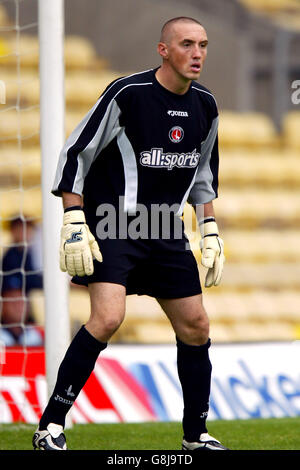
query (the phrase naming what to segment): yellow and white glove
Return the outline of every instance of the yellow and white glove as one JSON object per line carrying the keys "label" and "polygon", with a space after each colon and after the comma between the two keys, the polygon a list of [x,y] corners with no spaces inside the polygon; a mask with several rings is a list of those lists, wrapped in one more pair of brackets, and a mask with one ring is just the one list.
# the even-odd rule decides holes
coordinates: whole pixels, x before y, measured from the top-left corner
{"label": "yellow and white glove", "polygon": [[205,287],[217,286],[220,283],[222,275],[223,267],[225,261],[223,240],[219,236],[219,232],[217,224],[215,221],[214,217],[207,217],[201,222],[200,229],[202,237],[200,244],[201,254],[202,252],[201,264],[208,269],[205,280]]}
{"label": "yellow and white glove", "polygon": [[81,276],[90,275],[94,273],[93,257],[100,262],[102,261],[102,256],[94,236],[92,235],[86,222],[85,215],[82,209],[74,207],[65,211],[63,218],[63,226],[61,230],[60,259],[60,268],[63,272],[67,272],[71,277],[76,275]]}

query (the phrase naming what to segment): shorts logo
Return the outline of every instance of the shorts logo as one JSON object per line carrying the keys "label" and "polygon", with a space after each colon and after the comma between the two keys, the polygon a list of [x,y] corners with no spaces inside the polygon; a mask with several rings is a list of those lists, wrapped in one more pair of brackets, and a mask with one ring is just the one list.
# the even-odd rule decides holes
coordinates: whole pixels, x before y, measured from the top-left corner
{"label": "shorts logo", "polygon": [[173,126],[169,132],[169,136],[170,140],[174,143],[178,143],[179,142],[183,139],[184,135],[184,132],[182,128],[178,126]]}

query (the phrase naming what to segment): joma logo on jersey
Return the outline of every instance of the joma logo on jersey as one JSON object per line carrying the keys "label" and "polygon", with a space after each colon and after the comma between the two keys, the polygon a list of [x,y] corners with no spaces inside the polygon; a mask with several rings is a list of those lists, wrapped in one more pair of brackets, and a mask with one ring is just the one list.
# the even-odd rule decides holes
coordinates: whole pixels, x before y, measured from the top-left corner
{"label": "joma logo on jersey", "polygon": [[195,148],[192,153],[163,153],[163,148],[152,148],[151,151],[147,151],[141,152],[140,157],[140,163],[144,166],[159,168],[165,168],[171,171],[174,167],[183,168],[195,168],[198,164],[201,154],[197,153]]}
{"label": "joma logo on jersey", "polygon": [[188,117],[188,112],[184,111],[177,111],[173,110],[169,110],[168,109],[167,114],[172,117],[176,116],[183,117]]}

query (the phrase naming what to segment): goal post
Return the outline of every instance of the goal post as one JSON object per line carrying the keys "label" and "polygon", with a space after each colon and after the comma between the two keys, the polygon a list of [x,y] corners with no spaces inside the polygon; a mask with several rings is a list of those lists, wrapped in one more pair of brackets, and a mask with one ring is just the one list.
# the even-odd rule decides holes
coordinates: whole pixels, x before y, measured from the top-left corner
{"label": "goal post", "polygon": [[46,370],[48,394],[51,394],[55,384],[59,364],[70,342],[70,324],[68,308],[68,279],[66,274],[61,272],[59,268],[59,252],[60,234],[63,212],[61,199],[54,197],[51,193],[59,153],[65,140],[65,110],[64,87],[64,0],[38,0],[39,63],[40,83],[40,129],[41,167],[42,204],[43,222],[43,248],[45,316],[45,342]]}

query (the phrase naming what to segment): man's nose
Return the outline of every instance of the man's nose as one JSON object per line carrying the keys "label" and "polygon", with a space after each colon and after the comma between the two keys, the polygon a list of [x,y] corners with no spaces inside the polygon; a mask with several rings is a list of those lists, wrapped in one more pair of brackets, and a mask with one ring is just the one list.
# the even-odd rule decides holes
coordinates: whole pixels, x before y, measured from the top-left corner
{"label": "man's nose", "polygon": [[195,45],[193,49],[193,58],[201,58],[203,54],[203,50],[200,45]]}

